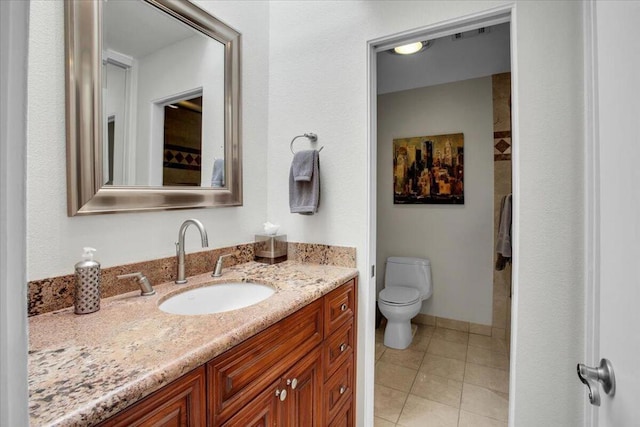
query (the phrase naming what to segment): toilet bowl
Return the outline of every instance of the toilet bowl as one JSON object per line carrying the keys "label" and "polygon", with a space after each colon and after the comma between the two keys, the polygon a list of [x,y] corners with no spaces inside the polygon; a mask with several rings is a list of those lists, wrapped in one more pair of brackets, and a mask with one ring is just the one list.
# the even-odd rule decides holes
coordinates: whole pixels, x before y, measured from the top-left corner
{"label": "toilet bowl", "polygon": [[412,343],[411,319],[419,313],[422,306],[422,302],[430,297],[432,293],[431,272],[429,260],[420,258],[391,257],[387,259],[385,277],[385,287],[378,296],[378,305],[381,312],[387,320],[384,336],[384,345],[391,348],[404,349]]}

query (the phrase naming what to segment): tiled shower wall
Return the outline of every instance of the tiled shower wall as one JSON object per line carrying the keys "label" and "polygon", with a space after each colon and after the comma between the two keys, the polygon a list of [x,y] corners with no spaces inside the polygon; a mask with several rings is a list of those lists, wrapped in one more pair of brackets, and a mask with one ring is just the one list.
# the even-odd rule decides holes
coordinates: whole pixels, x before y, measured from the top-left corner
{"label": "tiled shower wall", "polygon": [[[512,192],[511,132],[511,73],[506,73],[492,75],[494,131],[494,242],[496,241],[500,215],[501,199]],[[507,263],[506,269],[499,271],[494,268],[493,291],[493,335],[507,339],[507,346],[510,347],[511,301],[511,263]],[[494,254],[494,263],[498,255]]]}

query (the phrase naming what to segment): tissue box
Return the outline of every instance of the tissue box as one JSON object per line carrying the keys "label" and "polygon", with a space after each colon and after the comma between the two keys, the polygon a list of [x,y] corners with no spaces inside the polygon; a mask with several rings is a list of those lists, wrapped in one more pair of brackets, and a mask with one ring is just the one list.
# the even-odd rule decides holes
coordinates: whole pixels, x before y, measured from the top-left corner
{"label": "tissue box", "polygon": [[258,262],[269,264],[276,264],[287,260],[287,244],[286,235],[283,234],[279,235],[256,234],[255,236],[254,251],[255,255],[254,260]]}

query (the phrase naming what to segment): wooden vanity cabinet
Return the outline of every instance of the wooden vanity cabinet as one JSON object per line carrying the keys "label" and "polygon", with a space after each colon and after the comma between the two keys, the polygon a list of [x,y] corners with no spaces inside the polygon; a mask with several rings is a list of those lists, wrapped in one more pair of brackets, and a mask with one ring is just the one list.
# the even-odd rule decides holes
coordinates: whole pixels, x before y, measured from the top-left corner
{"label": "wooden vanity cabinet", "polygon": [[282,427],[324,427],[329,425],[354,426],[354,403],[356,327],[357,297],[356,280],[352,279],[330,293],[207,363],[208,405],[208,419],[211,427],[232,427],[259,426]]}
{"label": "wooden vanity cabinet", "polygon": [[338,426],[350,427],[354,425],[356,321],[356,279],[352,279],[338,288],[222,354],[104,422],[99,426],[230,427],[313,427]]}
{"label": "wooden vanity cabinet", "polygon": [[293,427],[324,427],[323,420],[322,393],[322,361],[320,349],[315,348],[279,379],[268,387],[224,423],[222,427],[270,426]]}
{"label": "wooden vanity cabinet", "polygon": [[201,366],[171,383],[109,419],[99,424],[100,427],[122,427],[137,426],[172,427],[206,427],[205,372],[205,366]]}

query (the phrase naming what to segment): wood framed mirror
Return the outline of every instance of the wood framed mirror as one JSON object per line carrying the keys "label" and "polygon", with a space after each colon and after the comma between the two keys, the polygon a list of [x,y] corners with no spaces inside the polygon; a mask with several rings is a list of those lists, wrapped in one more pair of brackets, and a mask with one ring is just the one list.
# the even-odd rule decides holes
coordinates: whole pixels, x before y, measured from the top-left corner
{"label": "wood framed mirror", "polygon": [[[65,0],[67,171],[68,216],[123,212],[228,206],[242,206],[242,179],[240,115],[240,33],[195,5],[185,0],[140,0],[121,2]],[[178,131],[187,122],[198,122],[200,127],[186,131],[188,137]],[[114,105],[113,98],[114,88],[123,88],[121,97]],[[134,9],[124,11],[115,7],[130,7]]]}

